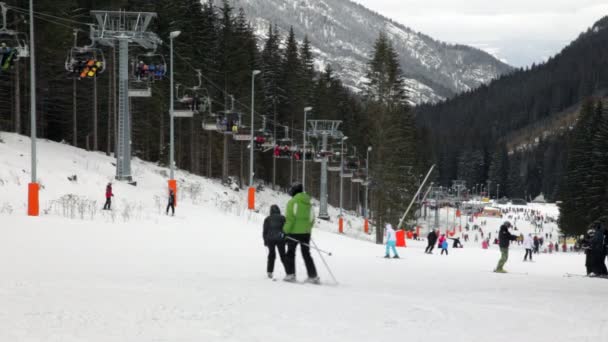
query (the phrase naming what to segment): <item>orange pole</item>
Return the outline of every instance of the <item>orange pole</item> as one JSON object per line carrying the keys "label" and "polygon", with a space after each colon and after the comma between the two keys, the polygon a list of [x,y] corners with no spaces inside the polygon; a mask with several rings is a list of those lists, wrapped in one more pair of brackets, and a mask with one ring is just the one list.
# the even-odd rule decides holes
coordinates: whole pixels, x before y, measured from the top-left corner
{"label": "orange pole", "polygon": [[339,219],[339,233],[343,233],[343,219],[341,216]]}
{"label": "orange pole", "polygon": [[251,210],[255,210],[255,195],[256,191],[255,187],[249,187],[248,192],[248,209]]}
{"label": "orange pole", "polygon": [[28,216],[39,216],[39,184],[37,183],[29,183],[28,186]]}
{"label": "orange pole", "polygon": [[168,186],[169,190],[173,190],[174,195],[175,199],[174,206],[177,207],[177,181],[173,179],[172,179],[168,181]]}
{"label": "orange pole", "polygon": [[366,218],[364,221],[364,232],[367,234],[369,234],[369,220]]}

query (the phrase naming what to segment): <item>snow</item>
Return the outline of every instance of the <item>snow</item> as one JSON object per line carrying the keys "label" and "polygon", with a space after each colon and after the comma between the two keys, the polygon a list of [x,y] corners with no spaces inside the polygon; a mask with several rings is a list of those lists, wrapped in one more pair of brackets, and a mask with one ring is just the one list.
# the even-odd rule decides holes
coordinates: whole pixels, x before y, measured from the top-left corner
{"label": "snow", "polygon": [[[117,217],[99,213],[92,219],[70,218],[54,211],[36,218],[24,216],[29,166],[29,139],[3,133],[0,150],[0,207],[10,205],[14,210],[0,213],[0,341],[265,341],[378,341],[404,339],[409,341],[444,340],[468,342],[487,341],[603,341],[608,334],[606,308],[608,289],[606,280],[562,277],[566,273],[584,273],[584,256],[572,253],[534,255],[535,263],[522,263],[523,250],[515,246],[506,267],[512,274],[492,274],[498,258],[498,249],[481,250],[477,244],[466,244],[464,249],[450,249],[450,256],[423,254],[424,242],[408,240],[408,248],[399,250],[402,260],[383,260],[384,247],[366,241],[359,233],[358,219],[348,216],[353,223],[346,236],[335,234],[335,223],[323,224],[312,234],[319,247],[333,252],[333,257],[325,257],[340,283],[335,286],[317,253],[313,255],[324,286],[293,284],[266,280],[264,247],[261,238],[262,215],[243,210],[245,193],[228,190],[216,182],[178,171],[180,189],[200,182],[202,193],[194,197],[181,190],[175,218],[161,214],[154,196],[163,196],[166,183],[162,168],[135,159],[134,166],[138,187],[115,183]],[[101,202],[105,184],[113,174],[112,159],[100,153],[85,152],[65,145],[40,141],[39,173],[45,186],[41,193],[43,207],[69,193]],[[264,206],[277,202],[283,208],[288,197],[268,190],[259,195]],[[140,205],[129,218],[122,217],[127,202]],[[303,264],[298,256],[298,280],[305,278]],[[276,278],[285,275],[277,260]],[[72,174],[78,175],[78,184],[66,180]]]}

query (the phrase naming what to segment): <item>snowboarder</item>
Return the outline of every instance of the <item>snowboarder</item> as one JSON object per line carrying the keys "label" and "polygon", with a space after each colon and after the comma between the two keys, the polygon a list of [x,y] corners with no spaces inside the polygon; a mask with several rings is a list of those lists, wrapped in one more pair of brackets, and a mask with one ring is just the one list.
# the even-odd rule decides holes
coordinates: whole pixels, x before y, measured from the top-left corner
{"label": "snowboarder", "polygon": [[431,230],[428,235],[427,238],[427,243],[428,243],[425,253],[430,254],[432,254],[435,244],[437,240],[437,233],[434,231],[436,230]]}
{"label": "snowboarder", "polygon": [[279,207],[276,205],[272,205],[270,209],[270,215],[265,219],[263,227],[263,237],[264,245],[268,248],[267,271],[268,278],[273,278],[274,267],[275,263],[276,255],[275,249],[278,250],[280,260],[287,274],[285,251],[285,244],[283,231],[283,227],[285,223],[285,217],[281,213]]}
{"label": "snowboarder", "polygon": [[105,192],[106,201],[104,205],[103,210],[111,210],[111,199],[114,195],[113,196],[112,185],[113,184],[109,183],[108,184],[106,187],[106,194]]}
{"label": "snowboarder", "polygon": [[508,259],[509,249],[510,242],[517,240],[517,236],[511,234],[508,229],[512,227],[511,222],[507,221],[500,227],[499,236],[499,245],[501,253],[501,257],[494,272],[499,273],[508,273],[504,270],[504,266]]}
{"label": "snowboarder", "polygon": [[532,261],[532,251],[534,247],[534,242],[532,236],[532,234],[527,234],[529,235],[525,237],[523,243],[525,250],[524,262],[527,261],[529,255],[530,261]]}
{"label": "snowboarder", "polygon": [[170,190],[168,200],[168,204],[166,210],[166,215],[170,214],[169,213],[169,209],[173,210],[172,211],[172,216],[174,216],[175,212],[175,195],[173,190]]}
{"label": "snowboarder", "polygon": [[445,251],[446,257],[448,254],[448,250],[449,244],[447,240],[448,239],[444,239],[442,243],[441,244],[441,255],[445,254],[444,253]]}
{"label": "snowboarder", "polygon": [[390,249],[392,249],[394,255],[393,258],[399,258],[399,256],[396,249],[396,233],[391,224],[387,223],[385,227],[386,249],[385,258],[390,258]]}
{"label": "snowboarder", "polygon": [[320,284],[320,280],[317,274],[314,262],[310,254],[310,248],[311,232],[315,221],[314,210],[311,204],[311,199],[309,195],[303,191],[303,184],[297,183],[292,186],[289,193],[292,198],[288,203],[285,211],[286,221],[283,227],[283,231],[286,235],[287,242],[286,267],[287,274],[284,280],[288,282],[295,282],[296,278],[295,257],[296,249],[299,243],[302,256],[304,260],[308,276],[307,282],[316,284]]}

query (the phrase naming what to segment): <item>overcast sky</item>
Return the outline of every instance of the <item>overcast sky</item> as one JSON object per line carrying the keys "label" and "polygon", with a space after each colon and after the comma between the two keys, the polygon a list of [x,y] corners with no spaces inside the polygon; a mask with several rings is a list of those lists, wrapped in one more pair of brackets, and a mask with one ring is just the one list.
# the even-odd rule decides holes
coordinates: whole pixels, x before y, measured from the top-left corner
{"label": "overcast sky", "polygon": [[566,45],[600,18],[608,14],[608,0],[428,0],[352,0],[407,26],[442,41],[471,45],[482,49],[515,66],[523,66],[542,61],[557,53]]}

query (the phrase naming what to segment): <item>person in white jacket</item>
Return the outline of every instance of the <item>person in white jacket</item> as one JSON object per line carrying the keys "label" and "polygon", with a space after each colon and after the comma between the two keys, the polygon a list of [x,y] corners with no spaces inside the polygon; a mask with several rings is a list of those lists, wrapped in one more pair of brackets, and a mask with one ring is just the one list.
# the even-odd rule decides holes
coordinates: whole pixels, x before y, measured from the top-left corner
{"label": "person in white jacket", "polygon": [[532,252],[534,248],[534,243],[533,239],[532,234],[528,234],[524,239],[523,244],[526,251],[524,258],[524,262],[527,261],[529,255],[530,261],[532,261]]}
{"label": "person in white jacket", "polygon": [[392,249],[394,255],[393,258],[399,258],[399,256],[396,249],[396,233],[391,224],[389,222],[385,227],[386,249],[386,250],[385,258],[390,258],[390,249]]}

